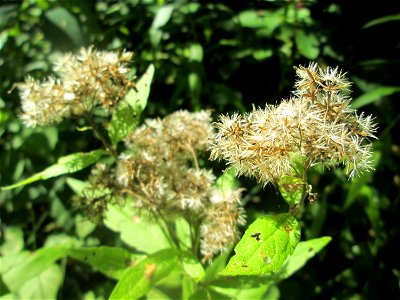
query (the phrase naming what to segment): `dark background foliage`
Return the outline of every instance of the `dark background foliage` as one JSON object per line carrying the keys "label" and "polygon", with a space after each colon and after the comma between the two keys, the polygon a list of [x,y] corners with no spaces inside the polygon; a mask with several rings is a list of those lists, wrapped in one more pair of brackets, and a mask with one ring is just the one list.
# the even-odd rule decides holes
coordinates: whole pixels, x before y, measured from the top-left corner
{"label": "dark background foliage", "polygon": [[[294,82],[294,66],[314,60],[322,66],[337,66],[347,72],[353,84],[354,106],[368,114],[373,114],[379,124],[378,140],[374,142],[376,172],[362,175],[350,183],[341,171],[316,172],[310,175],[315,191],[321,194],[317,203],[308,205],[302,217],[304,240],[325,235],[332,236],[333,240],[322,253],[299,272],[279,285],[282,299],[379,299],[399,299],[400,266],[395,243],[400,240],[400,176],[399,172],[400,144],[398,131],[399,111],[396,105],[399,101],[400,37],[400,3],[396,1],[345,1],[177,1],[173,2],[136,0],[114,1],[40,0],[0,1],[0,139],[0,186],[8,185],[40,171],[64,154],[95,149],[101,146],[89,133],[75,130],[82,120],[76,120],[45,128],[25,128],[18,119],[20,101],[13,84],[22,80],[28,73],[39,79],[51,73],[51,63],[60,52],[76,51],[82,46],[94,45],[99,49],[126,49],[135,52],[134,67],[140,76],[151,62],[155,65],[156,73],[145,117],[164,116],[178,109],[196,110],[210,108],[216,117],[221,113],[250,111],[253,105],[262,106],[288,98]],[[122,243],[100,225],[89,235],[78,235],[83,214],[71,206],[72,192],[65,178],[61,177],[14,190],[0,192],[1,239],[9,227],[22,229],[25,248],[34,250],[42,246],[50,236],[78,236],[82,245],[115,244]],[[97,274],[81,264],[70,262],[66,266],[67,277],[59,294],[60,299],[78,298],[91,289],[100,295],[112,287],[112,282]],[[245,197],[250,222],[258,213],[284,210],[275,189],[268,187],[261,189],[249,180],[241,179],[247,190]],[[76,178],[85,178],[87,171],[76,173]],[[4,285],[0,283],[0,292],[4,293]]]}

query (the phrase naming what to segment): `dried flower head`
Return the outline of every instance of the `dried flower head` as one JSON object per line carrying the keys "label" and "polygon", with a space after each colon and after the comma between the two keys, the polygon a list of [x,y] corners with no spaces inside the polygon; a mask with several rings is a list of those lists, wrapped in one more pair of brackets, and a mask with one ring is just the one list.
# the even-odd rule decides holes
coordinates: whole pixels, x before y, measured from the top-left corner
{"label": "dried flower head", "polygon": [[162,119],[153,119],[147,121],[124,140],[130,153],[121,155],[118,163],[115,177],[119,192],[124,197],[131,195],[137,208],[151,217],[162,215],[169,219],[179,216],[183,216],[194,226],[201,226],[201,252],[206,260],[210,260],[215,254],[224,251],[238,239],[238,226],[245,223],[244,212],[240,205],[240,190],[229,190],[223,192],[215,188],[215,177],[210,170],[200,167],[197,158],[198,154],[205,151],[209,140],[213,137],[214,133],[211,123],[211,115],[209,111],[201,111],[193,114],[187,111],[178,111]]}
{"label": "dried flower head", "polygon": [[210,146],[211,152],[211,159],[224,159],[230,165],[236,169],[239,175],[253,176],[260,182],[264,184],[269,182],[276,183],[284,174],[289,175],[296,170],[295,164],[300,159],[302,166],[306,169],[316,164],[321,164],[328,167],[336,167],[340,164],[346,164],[346,171],[350,178],[354,177],[357,173],[370,170],[371,144],[366,142],[370,138],[375,138],[376,127],[371,116],[357,115],[356,111],[350,108],[349,83],[342,72],[335,68],[321,69],[316,63],[312,63],[307,67],[300,66],[296,68],[297,78],[295,85],[294,97],[282,101],[278,106],[268,105],[263,109],[258,108],[244,115],[221,116],[215,126],[218,131]]}
{"label": "dried flower head", "polygon": [[202,241],[200,250],[204,261],[208,261],[215,255],[222,252],[227,251],[229,246],[236,242],[240,237],[238,229],[238,225],[245,225],[246,223],[245,214],[243,209],[240,205],[241,201],[241,195],[242,189],[221,191],[221,190],[214,189],[210,200],[212,203],[212,209],[208,209],[205,216],[205,220],[202,225],[201,228]]}
{"label": "dried flower head", "polygon": [[104,51],[98,51],[91,48],[81,50],[79,55],[65,54],[56,64],[56,70],[60,76],[58,79],[50,77],[41,82],[35,81],[32,77],[28,76],[23,83],[16,84],[20,94],[23,112],[21,117],[23,121],[27,126],[34,127],[37,125],[46,125],[54,123],[59,123],[61,120],[70,116],[79,116],[99,105],[106,111],[113,107],[126,93],[128,89],[135,86],[134,82],[129,81],[127,76],[128,66],[133,54],[129,52],[124,51],[120,53]]}

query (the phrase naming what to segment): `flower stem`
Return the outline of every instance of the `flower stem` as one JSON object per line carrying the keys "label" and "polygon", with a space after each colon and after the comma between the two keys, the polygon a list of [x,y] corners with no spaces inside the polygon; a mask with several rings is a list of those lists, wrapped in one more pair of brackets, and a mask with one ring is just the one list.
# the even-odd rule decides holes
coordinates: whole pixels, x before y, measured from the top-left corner
{"label": "flower stem", "polygon": [[96,137],[99,138],[106,150],[116,159],[118,159],[118,155],[116,151],[112,145],[108,142],[99,129],[96,124],[94,120],[92,115],[88,114],[87,113],[86,117],[89,122],[92,129],[95,134]]}
{"label": "flower stem", "polygon": [[307,181],[308,179],[307,172],[308,168],[305,164],[303,167],[303,174],[302,178],[303,184],[301,197],[299,203],[295,206],[291,208],[290,209],[289,211],[290,215],[295,216],[300,212],[304,204],[305,199],[307,195],[308,187]]}

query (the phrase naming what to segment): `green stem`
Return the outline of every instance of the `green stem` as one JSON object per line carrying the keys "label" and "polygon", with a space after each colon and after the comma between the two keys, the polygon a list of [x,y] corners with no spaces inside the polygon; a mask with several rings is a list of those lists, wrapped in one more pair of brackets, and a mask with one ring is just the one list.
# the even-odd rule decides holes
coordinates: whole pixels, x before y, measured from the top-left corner
{"label": "green stem", "polygon": [[308,168],[308,164],[303,166],[303,175],[302,177],[303,185],[301,197],[299,203],[295,206],[291,208],[290,209],[289,213],[291,214],[289,215],[296,216],[300,212],[304,204],[305,199],[307,195],[308,185],[307,183],[308,179],[307,172]]}
{"label": "green stem", "polygon": [[160,213],[158,213],[158,217],[163,221],[166,226],[168,232],[171,237],[171,239],[175,245],[177,249],[180,249],[180,241],[176,234],[176,232],[173,227],[172,229],[172,224],[166,220],[166,218]]}
{"label": "green stem", "polygon": [[96,137],[99,138],[106,150],[117,160],[118,158],[118,154],[111,144],[109,143],[100,131],[95,122],[92,116],[93,115],[87,114],[86,117],[89,122],[92,129],[95,134]]}
{"label": "green stem", "polygon": [[177,242],[174,238],[174,236],[167,221],[160,213],[151,212],[154,218],[158,224],[165,237],[169,242],[171,246],[177,249],[179,249],[179,242]]}

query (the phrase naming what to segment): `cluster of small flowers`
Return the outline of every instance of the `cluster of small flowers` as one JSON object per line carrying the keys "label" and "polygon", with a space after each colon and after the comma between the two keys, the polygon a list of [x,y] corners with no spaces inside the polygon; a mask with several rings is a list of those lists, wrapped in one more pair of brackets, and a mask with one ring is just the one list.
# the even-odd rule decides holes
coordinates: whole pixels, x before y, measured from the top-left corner
{"label": "cluster of small flowers", "polygon": [[126,138],[125,142],[130,153],[121,155],[117,167],[115,176],[121,195],[131,195],[139,209],[152,212],[156,215],[161,214],[165,217],[170,218],[177,216],[187,216],[191,224],[202,224],[202,235],[201,252],[208,261],[214,255],[225,250],[240,237],[237,230],[238,224],[244,224],[244,212],[240,205],[240,191],[218,191],[215,186],[215,177],[210,170],[199,167],[197,155],[206,150],[209,140],[214,134],[211,122],[211,115],[209,111],[202,111],[195,113],[190,113],[186,111],[178,111],[162,119],[156,119],[146,120],[144,125],[138,128]]}
{"label": "cluster of small flowers", "polygon": [[216,253],[227,251],[229,246],[239,238],[238,225],[245,225],[246,223],[244,209],[240,206],[242,189],[237,189],[235,190],[222,191],[220,190],[214,190],[210,199],[212,204],[201,227],[202,242],[201,247],[201,251],[204,261],[210,260]]}
{"label": "cluster of small flowers", "polygon": [[291,175],[295,169],[294,162],[299,159],[304,169],[319,164],[329,167],[336,167],[341,164],[345,164],[347,173],[351,179],[356,173],[371,169],[370,157],[372,156],[370,143],[363,143],[369,138],[375,138],[374,134],[376,127],[371,116],[365,117],[349,107],[349,90],[350,84],[343,73],[336,68],[321,69],[316,63],[312,63],[307,67],[301,66],[295,69],[298,77],[295,86],[294,97],[282,101],[278,106],[268,105],[263,109],[253,108],[252,112],[244,115],[220,116],[219,121],[215,125],[218,131],[210,146],[211,152],[211,159],[225,159],[230,165],[236,169],[239,175],[253,176],[260,182],[264,184],[278,182],[282,175]]}
{"label": "cluster of small flowers", "polygon": [[60,78],[50,77],[46,80],[42,82],[38,82],[29,76],[25,79],[25,82],[17,84],[22,102],[22,108],[23,112],[21,117],[24,123],[30,127],[41,126],[59,122],[63,119],[70,116],[79,116],[89,111],[98,104],[107,111],[115,105],[126,93],[128,89],[135,86],[134,82],[129,81],[127,75],[128,71],[127,67],[133,55],[131,52],[124,52],[119,53],[103,51],[97,51],[91,48],[81,50],[79,55],[65,54],[56,64],[55,70],[60,74]]}

